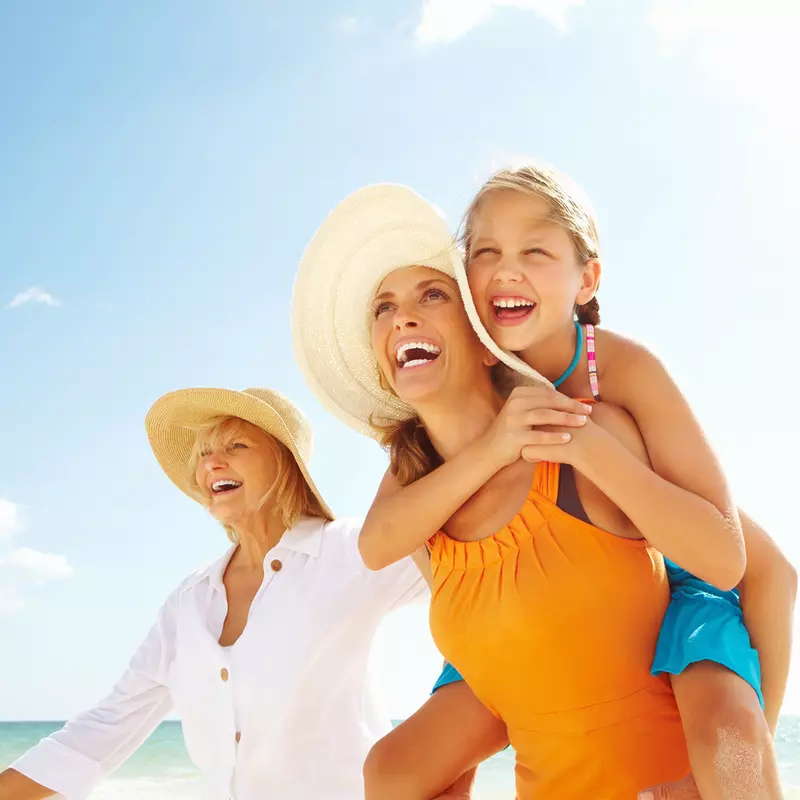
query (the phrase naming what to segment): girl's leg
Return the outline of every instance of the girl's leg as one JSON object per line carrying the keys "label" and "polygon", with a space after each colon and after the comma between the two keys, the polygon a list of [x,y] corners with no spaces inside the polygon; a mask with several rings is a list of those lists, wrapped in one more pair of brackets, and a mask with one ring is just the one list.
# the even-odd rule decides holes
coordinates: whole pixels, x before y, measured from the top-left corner
{"label": "girl's leg", "polygon": [[374,745],[365,762],[364,771],[366,800],[430,800],[439,796],[450,799],[469,798],[474,769],[479,763],[500,750],[508,744],[505,726],[481,704],[463,680],[441,687],[415,714]]}
{"label": "girl's leg", "polygon": [[705,661],[689,666],[681,675],[672,675],[672,684],[684,728],[692,771],[703,800],[780,800],[782,796],[771,734],[757,697],[751,686],[736,674],[717,663]]}

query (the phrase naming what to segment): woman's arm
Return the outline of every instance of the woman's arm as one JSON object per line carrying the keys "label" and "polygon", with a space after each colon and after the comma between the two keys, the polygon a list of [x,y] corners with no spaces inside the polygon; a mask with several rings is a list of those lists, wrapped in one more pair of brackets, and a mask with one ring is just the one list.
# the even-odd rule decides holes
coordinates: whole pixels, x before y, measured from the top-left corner
{"label": "woman's arm", "polygon": [[134,655],[128,668],[109,695],[95,707],[74,717],[60,730],[42,740],[0,775],[0,798],[18,800],[37,800],[57,793],[73,800],[88,797],[99,780],[122,764],[145,740],[171,709],[172,703],[166,681],[174,643],[174,619],[170,600],[162,609],[155,625]]}
{"label": "woman's arm", "polygon": [[589,436],[591,425],[580,433],[588,442],[574,466],[615,503],[650,543],[682,567],[719,588],[730,589],[738,584],[744,572],[746,558],[741,527],[725,478],[714,454],[691,410],[672,379],[658,360],[642,347],[623,341],[614,363],[609,364],[605,378],[611,401],[620,404],[631,414],[643,437],[653,472],[608,434]]}
{"label": "woman's arm", "polygon": [[740,510],[747,555],[747,568],[740,587],[742,611],[752,644],[759,654],[766,719],[774,735],[788,679],[791,653],[793,620],[798,580],[797,573],[775,543],[761,527]]}
{"label": "woman's arm", "polygon": [[5,800],[40,800],[51,797],[55,794],[52,790],[38,783],[12,768],[8,768],[0,774],[0,796]]}

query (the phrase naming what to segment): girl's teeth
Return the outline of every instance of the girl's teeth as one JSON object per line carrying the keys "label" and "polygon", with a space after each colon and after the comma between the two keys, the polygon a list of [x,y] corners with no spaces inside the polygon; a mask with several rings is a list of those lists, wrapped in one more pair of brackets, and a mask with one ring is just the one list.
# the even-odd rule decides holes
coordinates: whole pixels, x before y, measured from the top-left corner
{"label": "girl's teeth", "polygon": [[533,302],[527,300],[517,299],[497,299],[492,302],[497,307],[506,308],[510,308],[528,306],[534,306]]}

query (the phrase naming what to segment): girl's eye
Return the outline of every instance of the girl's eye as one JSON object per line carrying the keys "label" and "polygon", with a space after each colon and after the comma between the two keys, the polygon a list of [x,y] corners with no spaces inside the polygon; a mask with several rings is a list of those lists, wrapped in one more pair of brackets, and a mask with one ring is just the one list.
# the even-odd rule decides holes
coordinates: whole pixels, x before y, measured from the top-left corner
{"label": "girl's eye", "polygon": [[495,248],[484,247],[480,248],[473,252],[472,257],[474,259],[489,254],[497,254],[498,252]]}
{"label": "girl's eye", "polygon": [[541,248],[531,248],[524,251],[524,255],[540,255],[549,256],[549,253]]}
{"label": "girl's eye", "polygon": [[200,451],[199,455],[201,458],[205,458],[209,456],[210,456],[211,452],[208,448],[204,448]]}
{"label": "girl's eye", "polygon": [[245,443],[236,441],[238,442],[233,442],[228,445],[228,449],[232,450],[235,449],[247,449],[247,445]]}

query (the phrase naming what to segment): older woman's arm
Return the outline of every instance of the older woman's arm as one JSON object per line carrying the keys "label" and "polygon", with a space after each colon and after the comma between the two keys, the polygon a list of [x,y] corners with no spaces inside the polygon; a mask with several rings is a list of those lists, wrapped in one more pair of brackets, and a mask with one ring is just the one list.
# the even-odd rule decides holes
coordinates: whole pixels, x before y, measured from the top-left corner
{"label": "older woman's arm", "polygon": [[68,800],[84,800],[102,778],[122,764],[145,740],[171,709],[172,702],[165,682],[174,647],[174,617],[171,598],[162,609],[156,623],[133,657],[128,668],[107,697],[96,706],[74,717],[60,730],[42,740],[0,775],[0,796],[5,800],[34,800],[58,793]]}

